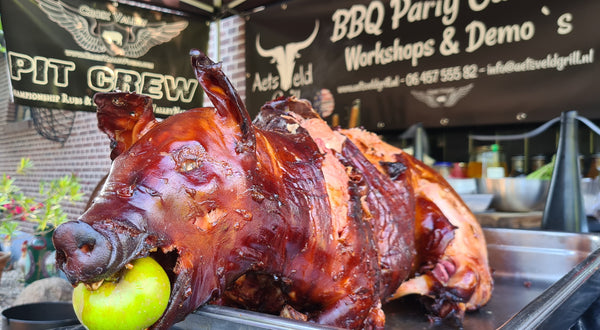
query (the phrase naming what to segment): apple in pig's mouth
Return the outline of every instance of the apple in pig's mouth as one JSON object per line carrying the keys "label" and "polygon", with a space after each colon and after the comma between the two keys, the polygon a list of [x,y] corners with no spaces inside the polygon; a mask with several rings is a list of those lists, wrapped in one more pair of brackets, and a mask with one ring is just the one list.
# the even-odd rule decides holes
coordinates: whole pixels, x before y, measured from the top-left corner
{"label": "apple in pig's mouth", "polygon": [[146,257],[133,261],[112,277],[92,285],[81,283],[76,287],[73,293],[73,305],[77,316],[81,323],[91,330],[102,329],[146,329],[159,319],[167,307],[171,291],[169,277],[158,262],[151,257]]}

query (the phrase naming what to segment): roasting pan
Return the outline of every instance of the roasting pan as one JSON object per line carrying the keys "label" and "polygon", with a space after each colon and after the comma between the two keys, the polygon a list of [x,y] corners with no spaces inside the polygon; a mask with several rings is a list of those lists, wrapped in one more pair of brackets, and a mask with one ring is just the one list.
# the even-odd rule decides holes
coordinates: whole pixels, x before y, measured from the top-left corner
{"label": "roasting pan", "polygon": [[[560,329],[569,329],[574,323],[581,329],[599,329],[600,297],[600,236],[593,234],[581,234],[545,231],[494,228],[484,228],[488,246],[490,264],[494,272],[495,285],[491,301],[478,311],[467,313],[463,325],[463,329]],[[264,314],[217,306],[205,306],[175,325],[173,329],[221,329],[225,330],[244,329],[336,329],[332,327],[323,327]],[[383,305],[386,316],[386,329],[457,329],[456,324],[431,324],[416,297],[408,297]]]}
{"label": "roasting pan", "polygon": [[[490,302],[479,310],[467,313],[463,323],[463,329],[485,330],[489,329],[516,330],[542,329],[547,330],[585,330],[600,329],[600,235],[501,228],[484,228],[488,247],[490,264],[494,272],[495,287]],[[309,323],[285,319],[275,316],[219,306],[204,306],[174,326],[171,330],[236,330],[279,329],[312,330],[337,328],[320,326]],[[386,316],[386,329],[435,330],[458,329],[457,325],[449,323],[433,324],[426,318],[426,312],[415,297],[407,297],[384,305]],[[83,330],[82,326],[59,328],[63,330]]]}

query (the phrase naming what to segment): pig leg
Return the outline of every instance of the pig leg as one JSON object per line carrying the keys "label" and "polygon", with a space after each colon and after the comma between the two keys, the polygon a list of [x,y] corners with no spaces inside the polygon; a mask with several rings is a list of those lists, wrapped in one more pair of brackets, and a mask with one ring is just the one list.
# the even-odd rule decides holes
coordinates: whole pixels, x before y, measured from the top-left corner
{"label": "pig leg", "polygon": [[343,328],[356,329],[364,328],[367,329],[384,329],[385,321],[385,315],[382,309],[380,300],[373,301],[372,305],[364,319],[359,316],[365,315],[365,310],[362,309],[363,305],[361,304],[357,304],[353,294],[345,296],[333,304],[329,306],[320,313],[316,321],[321,324],[334,324]]}

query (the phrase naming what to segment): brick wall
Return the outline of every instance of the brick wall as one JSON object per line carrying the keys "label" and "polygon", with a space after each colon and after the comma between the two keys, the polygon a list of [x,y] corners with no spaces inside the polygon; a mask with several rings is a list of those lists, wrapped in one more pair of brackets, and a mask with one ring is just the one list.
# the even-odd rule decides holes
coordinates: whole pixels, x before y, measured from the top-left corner
{"label": "brick wall", "polygon": [[[38,181],[58,178],[70,173],[75,173],[79,178],[85,195],[83,200],[73,205],[63,205],[70,219],[76,219],[83,211],[87,200],[100,179],[108,172],[110,166],[108,138],[98,130],[95,114],[88,112],[76,112],[72,133],[64,144],[47,140],[37,133],[31,120],[14,122],[12,117],[14,112],[10,102],[6,56],[0,54],[0,173],[7,173],[16,178],[16,183],[27,194],[35,195],[38,190]],[[244,34],[244,20],[238,17],[232,17],[220,21],[220,52],[217,52],[217,23],[211,23],[208,54],[212,59],[217,60],[217,53],[220,53],[223,69],[244,99],[245,93]],[[35,166],[28,176],[22,177],[15,175],[15,169],[22,157],[30,157]],[[209,102],[205,97],[205,105],[210,106]]]}
{"label": "brick wall", "polygon": [[[221,21],[220,34],[220,52],[217,51],[219,43],[217,37],[218,30],[216,23],[212,23],[210,31],[208,55],[215,61],[221,61],[223,64],[223,70],[239,93],[243,100],[245,100],[245,81],[246,77],[245,64],[245,30],[244,19],[237,17],[231,17]],[[205,97],[205,104],[210,105],[209,101]]]}

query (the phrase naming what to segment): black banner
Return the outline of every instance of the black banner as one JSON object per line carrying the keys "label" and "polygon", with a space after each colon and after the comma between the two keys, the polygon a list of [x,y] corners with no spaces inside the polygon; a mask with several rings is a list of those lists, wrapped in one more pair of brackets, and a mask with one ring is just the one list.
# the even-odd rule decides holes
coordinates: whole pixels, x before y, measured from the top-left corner
{"label": "black banner", "polygon": [[202,105],[202,93],[189,62],[189,51],[193,48],[207,49],[209,27],[205,21],[185,16],[179,13],[145,9],[108,1],[64,0],[0,0],[0,9],[6,42],[10,76],[16,103],[38,107],[77,110],[96,111],[91,97],[97,92],[130,91],[152,96],[155,107],[155,113],[160,116],[166,116]]}
{"label": "black banner", "polygon": [[372,130],[402,129],[418,122],[430,127],[531,122],[541,122],[557,116],[563,111],[574,110],[589,118],[600,118],[600,67],[596,60],[596,51],[600,44],[598,33],[600,29],[600,2],[580,0],[571,1],[551,0],[510,1],[506,0],[435,0],[345,1],[293,0],[282,6],[274,6],[250,16],[246,24],[247,105],[250,111],[256,112],[264,102],[280,95],[294,95],[311,100],[325,118],[339,117],[342,127],[349,123],[352,103],[360,100],[360,125]]}

